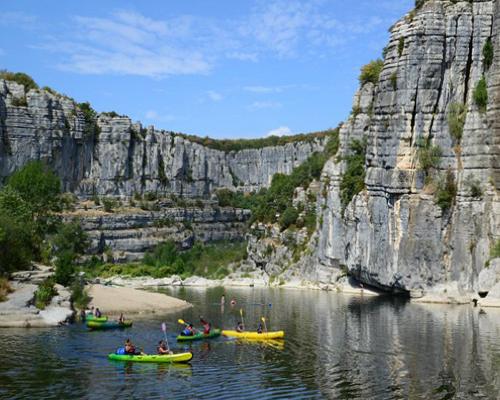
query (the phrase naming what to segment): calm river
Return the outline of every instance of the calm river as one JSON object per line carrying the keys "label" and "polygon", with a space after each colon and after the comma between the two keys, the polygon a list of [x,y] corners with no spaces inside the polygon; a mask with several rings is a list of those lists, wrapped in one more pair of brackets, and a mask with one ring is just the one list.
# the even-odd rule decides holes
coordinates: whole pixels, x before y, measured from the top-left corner
{"label": "calm river", "polygon": [[[121,331],[89,332],[80,324],[58,329],[0,330],[0,352],[4,355],[0,367],[0,398],[17,399],[119,399],[126,398],[233,399],[298,398],[361,399],[500,399],[500,311],[488,310],[484,313],[467,306],[417,305],[397,299],[352,297],[329,292],[274,289],[225,289],[226,301],[234,297],[238,305],[221,309],[219,301],[224,289],[191,289],[181,288],[166,291],[194,303],[194,309],[181,313],[136,320],[132,329]],[[239,318],[240,307],[244,310],[245,322],[249,327],[255,327],[259,318],[266,316],[269,329],[285,329],[285,342],[269,344],[245,343],[221,338],[198,342],[185,346],[175,344],[175,335],[179,329],[178,318],[195,321],[200,314],[212,321],[213,326],[233,327]],[[169,329],[168,341],[179,349],[189,349],[195,355],[190,365],[178,366],[111,362],[105,357],[129,337],[147,352],[151,352],[162,335],[160,324],[165,320]]]}

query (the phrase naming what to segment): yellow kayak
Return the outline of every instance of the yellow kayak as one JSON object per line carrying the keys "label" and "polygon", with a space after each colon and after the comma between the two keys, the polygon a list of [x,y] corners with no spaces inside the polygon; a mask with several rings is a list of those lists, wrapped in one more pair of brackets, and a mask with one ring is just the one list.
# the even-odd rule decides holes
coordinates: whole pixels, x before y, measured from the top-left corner
{"label": "yellow kayak", "polygon": [[233,330],[223,330],[222,333],[225,336],[245,339],[260,340],[266,340],[279,339],[284,338],[284,331],[264,332],[260,333],[249,331],[240,332]]}

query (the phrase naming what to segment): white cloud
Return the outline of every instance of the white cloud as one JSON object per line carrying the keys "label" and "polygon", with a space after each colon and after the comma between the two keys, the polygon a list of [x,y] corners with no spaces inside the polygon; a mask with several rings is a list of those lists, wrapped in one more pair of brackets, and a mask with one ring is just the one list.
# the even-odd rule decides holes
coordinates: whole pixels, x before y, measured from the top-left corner
{"label": "white cloud", "polygon": [[266,135],[267,136],[284,136],[293,135],[293,133],[289,127],[285,126],[282,126],[275,129],[270,130]]}
{"label": "white cloud", "polygon": [[273,87],[263,86],[244,86],[243,90],[254,93],[278,93],[282,92],[285,88],[286,87],[280,86]]}
{"label": "white cloud", "polygon": [[184,74],[206,74],[211,70],[212,64],[208,56],[200,49],[189,44],[191,35],[192,20],[184,17],[169,21],[163,21],[155,20],[133,12],[120,11],[113,14],[108,18],[74,17],[74,31],[68,35],[68,39],[54,38],[41,48],[63,54],[63,61],[58,64],[60,69],[87,74],[125,74],[155,77]]}
{"label": "white cloud", "polygon": [[216,102],[220,101],[223,99],[223,95],[215,91],[211,90],[207,92],[208,97],[213,101]]}
{"label": "white cloud", "polygon": [[272,101],[257,101],[255,102],[254,102],[250,105],[247,107],[251,110],[268,109],[272,109],[281,108],[282,104],[278,102]]}
{"label": "white cloud", "polygon": [[172,115],[168,114],[160,114],[158,111],[154,110],[148,110],[145,114],[145,119],[160,122],[169,122],[175,119],[176,118]]}

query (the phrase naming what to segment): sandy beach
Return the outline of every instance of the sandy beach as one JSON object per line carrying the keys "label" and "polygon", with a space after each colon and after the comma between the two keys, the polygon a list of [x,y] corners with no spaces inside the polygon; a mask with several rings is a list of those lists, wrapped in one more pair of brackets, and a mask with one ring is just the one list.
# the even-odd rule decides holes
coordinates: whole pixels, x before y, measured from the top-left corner
{"label": "sandy beach", "polygon": [[108,315],[118,315],[122,312],[126,314],[157,313],[173,312],[192,307],[190,303],[164,294],[145,291],[132,288],[108,286],[98,284],[94,284],[87,287],[88,292],[92,299],[89,306],[99,307],[102,313]]}

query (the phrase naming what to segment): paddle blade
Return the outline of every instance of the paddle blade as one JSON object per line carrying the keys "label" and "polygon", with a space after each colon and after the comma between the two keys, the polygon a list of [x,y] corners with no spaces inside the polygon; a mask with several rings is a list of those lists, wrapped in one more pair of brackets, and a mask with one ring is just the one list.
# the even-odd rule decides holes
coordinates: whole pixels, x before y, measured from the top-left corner
{"label": "paddle blade", "polygon": [[164,333],[166,333],[166,325],[164,321],[161,325],[161,328]]}
{"label": "paddle blade", "polygon": [[185,324],[185,321],[182,319],[178,319],[178,323],[181,324]]}
{"label": "paddle blade", "polygon": [[263,317],[261,317],[261,319],[264,323],[265,322],[265,318]]}
{"label": "paddle blade", "polygon": [[243,316],[243,311],[244,310],[240,309],[240,315]]}

